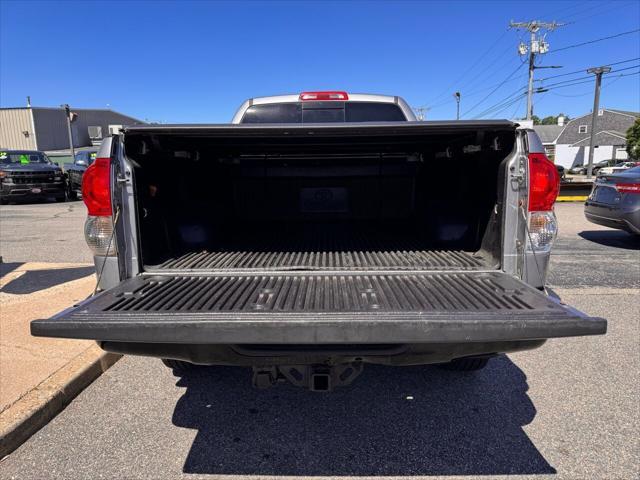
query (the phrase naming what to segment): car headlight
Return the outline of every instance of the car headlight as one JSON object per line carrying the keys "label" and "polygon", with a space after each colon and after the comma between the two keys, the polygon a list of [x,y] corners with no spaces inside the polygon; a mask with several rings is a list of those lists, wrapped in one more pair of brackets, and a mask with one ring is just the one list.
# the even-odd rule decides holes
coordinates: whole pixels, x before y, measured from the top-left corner
{"label": "car headlight", "polygon": [[61,181],[61,176],[55,176],[54,179],[54,181]]}

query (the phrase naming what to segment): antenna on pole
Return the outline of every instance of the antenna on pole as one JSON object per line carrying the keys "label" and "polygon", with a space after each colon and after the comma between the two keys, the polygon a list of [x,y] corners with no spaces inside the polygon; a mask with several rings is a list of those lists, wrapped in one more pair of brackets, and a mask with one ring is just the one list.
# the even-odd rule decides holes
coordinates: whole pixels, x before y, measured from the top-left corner
{"label": "antenna on pole", "polygon": [[552,31],[561,26],[565,25],[564,23],[552,22],[546,22],[535,20],[527,22],[515,22],[512,20],[509,25],[510,28],[521,29],[526,30],[530,32],[530,41],[528,45],[522,42],[518,45],[518,53],[522,56],[529,54],[529,74],[527,100],[527,112],[526,119],[531,121],[533,114],[533,76],[535,68],[542,68],[535,66],[535,56],[544,54],[549,51],[549,45],[546,41],[546,33],[543,35],[537,35],[540,30]]}
{"label": "antenna on pole", "polygon": [[416,116],[419,121],[421,121],[425,120],[426,114],[426,112],[430,110],[432,108],[428,107],[416,107],[412,109],[416,112]]}

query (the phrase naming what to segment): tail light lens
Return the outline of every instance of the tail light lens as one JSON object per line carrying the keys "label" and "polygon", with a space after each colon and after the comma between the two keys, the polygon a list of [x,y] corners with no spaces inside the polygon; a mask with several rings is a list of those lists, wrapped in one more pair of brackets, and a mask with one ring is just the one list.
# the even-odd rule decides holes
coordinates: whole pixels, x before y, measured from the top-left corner
{"label": "tail light lens", "polygon": [[549,161],[544,153],[529,153],[529,212],[542,211],[548,211],[552,210],[559,192],[560,184],[560,178],[555,165]]}
{"label": "tail light lens", "polygon": [[529,226],[529,233],[528,244],[529,249],[538,252],[548,252],[551,248],[558,231],[557,221],[553,209],[560,187],[560,178],[556,166],[548,159],[544,153],[530,153],[528,158],[529,162]]}
{"label": "tail light lens", "polygon": [[558,229],[556,217],[553,211],[548,212],[531,212],[529,215],[529,232],[528,245],[529,249],[538,252],[549,252],[557,235]]}
{"label": "tail light lens", "polygon": [[88,214],[94,216],[112,216],[110,184],[110,158],[97,158],[92,165],[87,168],[83,175],[82,184],[82,194],[83,200],[88,210]]}
{"label": "tail light lens", "polygon": [[620,193],[631,193],[640,194],[640,183],[619,183],[615,185],[616,190]]}
{"label": "tail light lens", "polygon": [[83,200],[88,210],[88,215],[85,225],[84,231],[87,244],[94,254],[100,256],[113,256],[117,254],[113,230],[113,226],[110,183],[110,158],[98,158],[84,172],[82,180],[82,194]]}
{"label": "tail light lens", "polygon": [[348,100],[349,98],[347,92],[341,91],[319,91],[315,92],[305,92],[301,93],[299,97],[300,101],[333,101]]}
{"label": "tail light lens", "polygon": [[85,239],[89,247],[92,251],[94,255],[101,256],[115,256],[117,251],[113,234],[113,224],[111,216],[88,216],[84,226]]}

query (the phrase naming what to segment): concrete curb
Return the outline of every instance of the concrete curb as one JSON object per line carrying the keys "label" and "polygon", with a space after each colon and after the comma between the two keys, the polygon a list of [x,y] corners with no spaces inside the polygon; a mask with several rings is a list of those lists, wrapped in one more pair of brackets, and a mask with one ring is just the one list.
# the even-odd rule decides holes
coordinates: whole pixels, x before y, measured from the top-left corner
{"label": "concrete curb", "polygon": [[573,196],[559,196],[556,201],[559,202],[583,202],[587,200],[588,196],[586,195],[577,195]]}
{"label": "concrete curb", "polygon": [[104,352],[95,344],[79,355],[13,404],[0,414],[0,459],[11,453],[59,413],[87,386],[120,359],[121,355]]}

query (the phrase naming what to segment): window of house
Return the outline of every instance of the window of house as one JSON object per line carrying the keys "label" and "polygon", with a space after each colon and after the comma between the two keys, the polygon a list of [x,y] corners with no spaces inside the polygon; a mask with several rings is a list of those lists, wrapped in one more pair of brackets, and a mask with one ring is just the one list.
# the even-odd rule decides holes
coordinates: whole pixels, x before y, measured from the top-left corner
{"label": "window of house", "polygon": [[580,125],[578,131],[578,132],[582,134],[587,133],[587,125]]}

